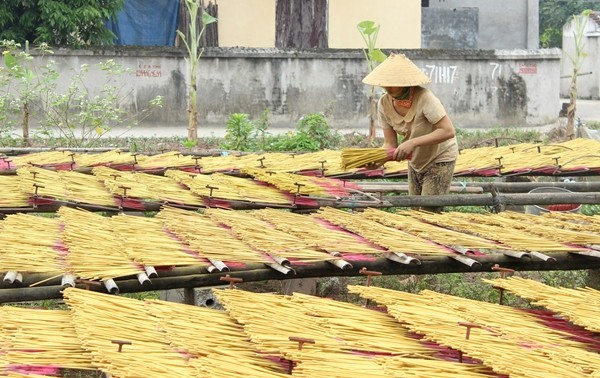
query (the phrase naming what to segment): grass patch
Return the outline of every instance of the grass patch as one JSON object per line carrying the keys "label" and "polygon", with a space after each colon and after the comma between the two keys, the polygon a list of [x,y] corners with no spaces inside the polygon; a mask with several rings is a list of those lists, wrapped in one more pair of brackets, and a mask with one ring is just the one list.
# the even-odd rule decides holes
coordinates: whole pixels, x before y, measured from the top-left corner
{"label": "grass patch", "polygon": [[85,370],[67,369],[63,369],[60,374],[60,378],[104,378],[105,376],[101,371],[95,370]]}
{"label": "grass patch", "polygon": [[588,128],[594,130],[600,130],[600,121],[588,121],[590,122],[586,122],[585,125]]}
{"label": "grass patch", "polygon": [[155,300],[160,299],[160,292],[158,291],[146,291],[148,292],[144,292],[130,293],[122,294],[122,296],[127,298],[139,300]]}
{"label": "grass patch", "polygon": [[497,127],[492,129],[478,130],[470,130],[457,128],[456,133],[458,144],[460,149],[466,149],[491,146],[505,146],[520,143],[531,143],[549,140],[547,136],[538,131],[532,130],[527,130],[517,127]]}

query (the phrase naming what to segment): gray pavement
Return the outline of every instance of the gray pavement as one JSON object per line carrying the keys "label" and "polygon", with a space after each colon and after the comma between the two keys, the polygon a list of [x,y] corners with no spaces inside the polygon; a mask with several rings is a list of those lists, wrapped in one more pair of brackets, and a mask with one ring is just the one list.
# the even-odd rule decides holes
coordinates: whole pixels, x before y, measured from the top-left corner
{"label": "gray pavement", "polygon": [[[576,105],[576,117],[581,119],[584,123],[587,122],[600,122],[600,101],[590,100],[577,100]],[[568,102],[568,100],[564,98],[564,102]]]}
{"label": "gray pavement", "polygon": [[[187,121],[179,125],[159,126],[138,125],[130,130],[119,129],[115,129],[105,136],[110,137],[161,137],[165,138],[172,137],[187,137]],[[600,101],[588,100],[581,100],[577,100],[576,118],[579,118],[584,124],[590,122],[600,122]],[[225,135],[225,125],[221,126],[206,126],[201,124],[199,128],[199,136],[203,138],[217,137],[220,138]],[[355,133],[368,135],[368,130],[365,126],[364,128],[346,129],[336,129],[343,134]],[[527,129],[545,132],[557,126],[554,124],[546,125],[528,127]],[[283,134],[293,129],[290,128],[270,128],[269,133],[273,135]],[[561,103],[570,101],[567,99],[561,99]],[[378,134],[382,133],[378,130]]]}

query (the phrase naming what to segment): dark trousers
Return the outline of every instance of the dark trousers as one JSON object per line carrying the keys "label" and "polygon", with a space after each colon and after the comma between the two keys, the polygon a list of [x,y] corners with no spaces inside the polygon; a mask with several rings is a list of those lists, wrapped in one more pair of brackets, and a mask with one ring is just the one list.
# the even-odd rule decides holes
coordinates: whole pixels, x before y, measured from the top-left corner
{"label": "dark trousers", "polygon": [[[456,161],[444,162],[431,164],[421,171],[417,172],[409,165],[408,175],[409,195],[445,195],[449,193],[454,171]],[[439,213],[439,212],[443,211],[443,207],[422,207],[422,210]]]}

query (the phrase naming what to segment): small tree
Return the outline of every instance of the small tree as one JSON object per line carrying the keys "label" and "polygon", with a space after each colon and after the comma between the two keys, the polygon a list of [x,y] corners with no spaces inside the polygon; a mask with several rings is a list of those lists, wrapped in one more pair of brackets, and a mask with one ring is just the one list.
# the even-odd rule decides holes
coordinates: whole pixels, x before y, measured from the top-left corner
{"label": "small tree", "polygon": [[202,14],[202,24],[200,30],[197,24],[197,18],[198,12],[202,5],[202,0],[186,0],[186,4],[190,17],[190,22],[189,26],[190,32],[190,41],[188,42],[183,32],[176,30],[179,36],[185,45],[188,55],[186,59],[190,79],[188,89],[188,111],[189,115],[188,130],[188,140],[192,142],[197,142],[198,138],[198,122],[197,99],[197,69],[198,63],[204,50],[201,46],[201,39],[208,25],[218,20],[205,11]]}
{"label": "small tree", "polygon": [[[148,102],[149,107],[133,114],[125,110],[125,104],[132,92],[122,93],[123,76],[132,71],[111,60],[97,63],[98,68],[104,73],[105,81],[97,94],[92,93],[87,85],[91,80],[100,80],[97,74],[92,78],[89,72],[89,66],[84,64],[73,71],[68,88],[61,90],[58,85],[59,79],[55,61],[39,56],[38,64],[32,64],[33,57],[29,52],[28,45],[24,50],[20,50],[20,45],[12,41],[0,41],[0,48],[3,54],[4,67],[0,64],[0,137],[12,140],[12,132],[20,125],[23,130],[23,143],[29,145],[30,139],[30,126],[32,118],[38,122],[36,134],[49,140],[54,139],[67,147],[91,147],[103,136],[117,126],[125,126],[129,128],[143,119],[154,108],[162,106],[162,96],[157,96]],[[43,43],[35,49],[45,54],[51,54],[52,50]]]}
{"label": "small tree", "polygon": [[[46,81],[44,75],[38,75],[30,66],[33,59],[29,50],[29,43],[26,42],[25,50],[20,49],[21,45],[13,41],[2,40],[0,43],[4,60],[5,70],[0,70],[0,86],[7,91],[0,94],[0,119],[3,123],[2,130],[2,134],[6,134],[8,131],[13,129],[15,125],[11,122],[10,113],[17,113],[21,115],[21,120],[22,136],[23,142],[26,146],[30,146],[30,122],[32,111],[32,106],[34,102],[38,97],[39,91]],[[54,52],[44,43],[39,45],[36,49],[43,54],[51,54]],[[11,92],[16,92],[19,96],[11,96]]]}
{"label": "small tree", "polygon": [[567,128],[566,133],[568,138],[572,138],[574,135],[574,122],[576,109],[577,89],[577,77],[584,61],[587,56],[587,52],[584,51],[585,49],[584,37],[587,26],[588,19],[591,12],[590,10],[585,10],[579,15],[572,16],[574,43],[575,50],[574,55],[567,55],[573,66],[573,72],[570,86],[569,95],[570,100],[567,110]]}
{"label": "small tree", "polygon": [[[125,132],[133,127],[150,115],[153,109],[162,107],[163,97],[159,95],[148,101],[148,107],[139,110],[132,114],[126,110],[125,103],[130,96],[132,90],[123,92],[122,81],[126,75],[131,74],[132,70],[121,65],[111,59],[93,65],[102,71],[102,76],[91,75],[90,70],[92,66],[84,64],[73,71],[69,86],[63,91],[58,90],[58,75],[55,69],[56,63],[52,61],[42,68],[46,83],[40,89],[38,94],[41,98],[41,113],[40,126],[38,132],[40,136],[50,139],[56,138],[71,147],[92,147],[105,135],[120,126],[125,127]],[[87,85],[93,76],[95,81],[103,77],[102,85],[98,93],[92,93]]]}
{"label": "small tree", "polygon": [[[375,48],[378,33],[380,26],[372,21],[362,21],[356,26],[367,46],[367,50],[363,50],[368,67],[370,73],[377,65],[385,60],[387,56],[379,49]],[[374,141],[376,133],[375,119],[376,111],[375,86],[371,86],[371,89],[369,97],[369,140],[371,144]]]}

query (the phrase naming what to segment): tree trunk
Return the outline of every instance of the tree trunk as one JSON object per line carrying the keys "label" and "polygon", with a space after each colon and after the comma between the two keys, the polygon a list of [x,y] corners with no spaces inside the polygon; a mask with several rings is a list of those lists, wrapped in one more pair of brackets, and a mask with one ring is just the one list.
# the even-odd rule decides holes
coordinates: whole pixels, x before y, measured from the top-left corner
{"label": "tree trunk", "polygon": [[369,141],[370,145],[373,145],[376,135],[376,102],[374,96],[374,90],[370,91],[372,92],[370,96],[369,97]]}
{"label": "tree trunk", "polygon": [[198,120],[196,82],[197,79],[195,73],[192,73],[190,80],[189,99],[189,106],[188,110],[189,114],[188,131],[188,140],[193,141],[198,141]]}
{"label": "tree trunk", "polygon": [[575,124],[574,126],[575,120],[576,105],[577,93],[577,81],[578,69],[574,68],[573,72],[573,76],[570,87],[570,100],[569,105],[567,109],[567,126],[566,133],[567,139],[573,139],[575,136]]}
{"label": "tree trunk", "polygon": [[23,103],[23,119],[22,130],[23,142],[25,146],[31,146],[30,138],[29,133],[29,121],[30,113],[29,109],[28,102]]}

